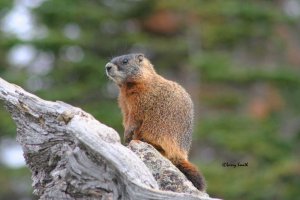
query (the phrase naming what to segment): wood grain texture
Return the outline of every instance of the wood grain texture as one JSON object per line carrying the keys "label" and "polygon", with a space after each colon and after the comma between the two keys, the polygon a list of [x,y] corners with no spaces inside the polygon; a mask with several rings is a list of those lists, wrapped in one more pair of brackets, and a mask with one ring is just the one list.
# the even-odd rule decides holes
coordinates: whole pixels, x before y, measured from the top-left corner
{"label": "wood grain texture", "polygon": [[[136,153],[121,144],[118,133],[111,128],[97,121],[94,117],[80,109],[59,101],[53,102],[44,100],[32,94],[27,92],[17,85],[11,84],[0,78],[0,97],[5,103],[7,109],[11,115],[17,126],[17,140],[23,148],[25,160],[32,173],[32,177],[34,192],[41,199],[125,199],[139,200],[144,199],[179,200],[199,200],[210,199],[207,194],[197,191],[185,178],[179,170],[163,157],[150,145],[141,142],[133,141],[130,145],[130,149],[135,149]],[[173,179],[168,178],[171,172]],[[147,155],[152,161],[147,160]]]}

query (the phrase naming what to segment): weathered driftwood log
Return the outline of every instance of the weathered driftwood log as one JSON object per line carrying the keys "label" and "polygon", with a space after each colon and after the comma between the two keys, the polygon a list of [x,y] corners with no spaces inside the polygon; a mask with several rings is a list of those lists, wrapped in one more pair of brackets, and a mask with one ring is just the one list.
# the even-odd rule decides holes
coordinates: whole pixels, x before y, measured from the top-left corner
{"label": "weathered driftwood log", "polygon": [[53,102],[43,100],[25,91],[17,85],[11,84],[0,78],[0,99],[4,100],[7,109],[11,114],[17,126],[17,140],[22,146],[26,162],[32,173],[34,193],[42,199],[134,199],[138,200],[145,199],[199,200],[210,199],[207,194],[199,192],[172,163],[160,155],[151,145],[137,141],[132,141],[128,148],[122,145],[118,134],[115,130],[97,121],[89,114],[80,109],[59,101]]}

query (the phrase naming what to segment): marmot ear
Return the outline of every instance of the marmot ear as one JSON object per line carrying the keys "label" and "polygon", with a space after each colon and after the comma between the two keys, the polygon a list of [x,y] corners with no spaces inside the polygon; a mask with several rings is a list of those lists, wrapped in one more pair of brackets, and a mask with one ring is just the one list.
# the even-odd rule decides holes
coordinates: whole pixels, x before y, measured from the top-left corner
{"label": "marmot ear", "polygon": [[142,54],[138,54],[137,57],[140,63],[141,62],[142,62],[144,58],[144,55]]}

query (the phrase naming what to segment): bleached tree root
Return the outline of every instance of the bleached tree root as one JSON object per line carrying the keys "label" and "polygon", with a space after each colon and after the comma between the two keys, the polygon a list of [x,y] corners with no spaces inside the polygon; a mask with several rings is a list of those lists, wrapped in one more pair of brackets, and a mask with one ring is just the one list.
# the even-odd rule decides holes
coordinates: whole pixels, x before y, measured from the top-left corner
{"label": "bleached tree root", "polygon": [[94,117],[80,109],[59,101],[53,102],[44,100],[32,94],[27,92],[17,85],[11,84],[0,78],[0,95],[17,126],[17,140],[22,146],[26,162],[32,173],[32,177],[34,192],[41,199],[133,199],[140,200],[144,199],[179,200],[203,200],[210,199],[207,194],[198,191],[173,164],[158,153],[151,145],[138,141],[132,141],[128,148],[122,145],[118,134],[115,130],[97,121]]}

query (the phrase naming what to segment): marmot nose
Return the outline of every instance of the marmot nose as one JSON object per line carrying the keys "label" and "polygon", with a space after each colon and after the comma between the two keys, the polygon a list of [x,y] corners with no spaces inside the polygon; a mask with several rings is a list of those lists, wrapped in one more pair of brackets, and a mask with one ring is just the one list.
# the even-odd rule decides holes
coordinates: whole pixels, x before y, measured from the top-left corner
{"label": "marmot nose", "polygon": [[109,72],[111,70],[112,66],[110,63],[107,63],[105,67],[106,67],[106,71]]}

